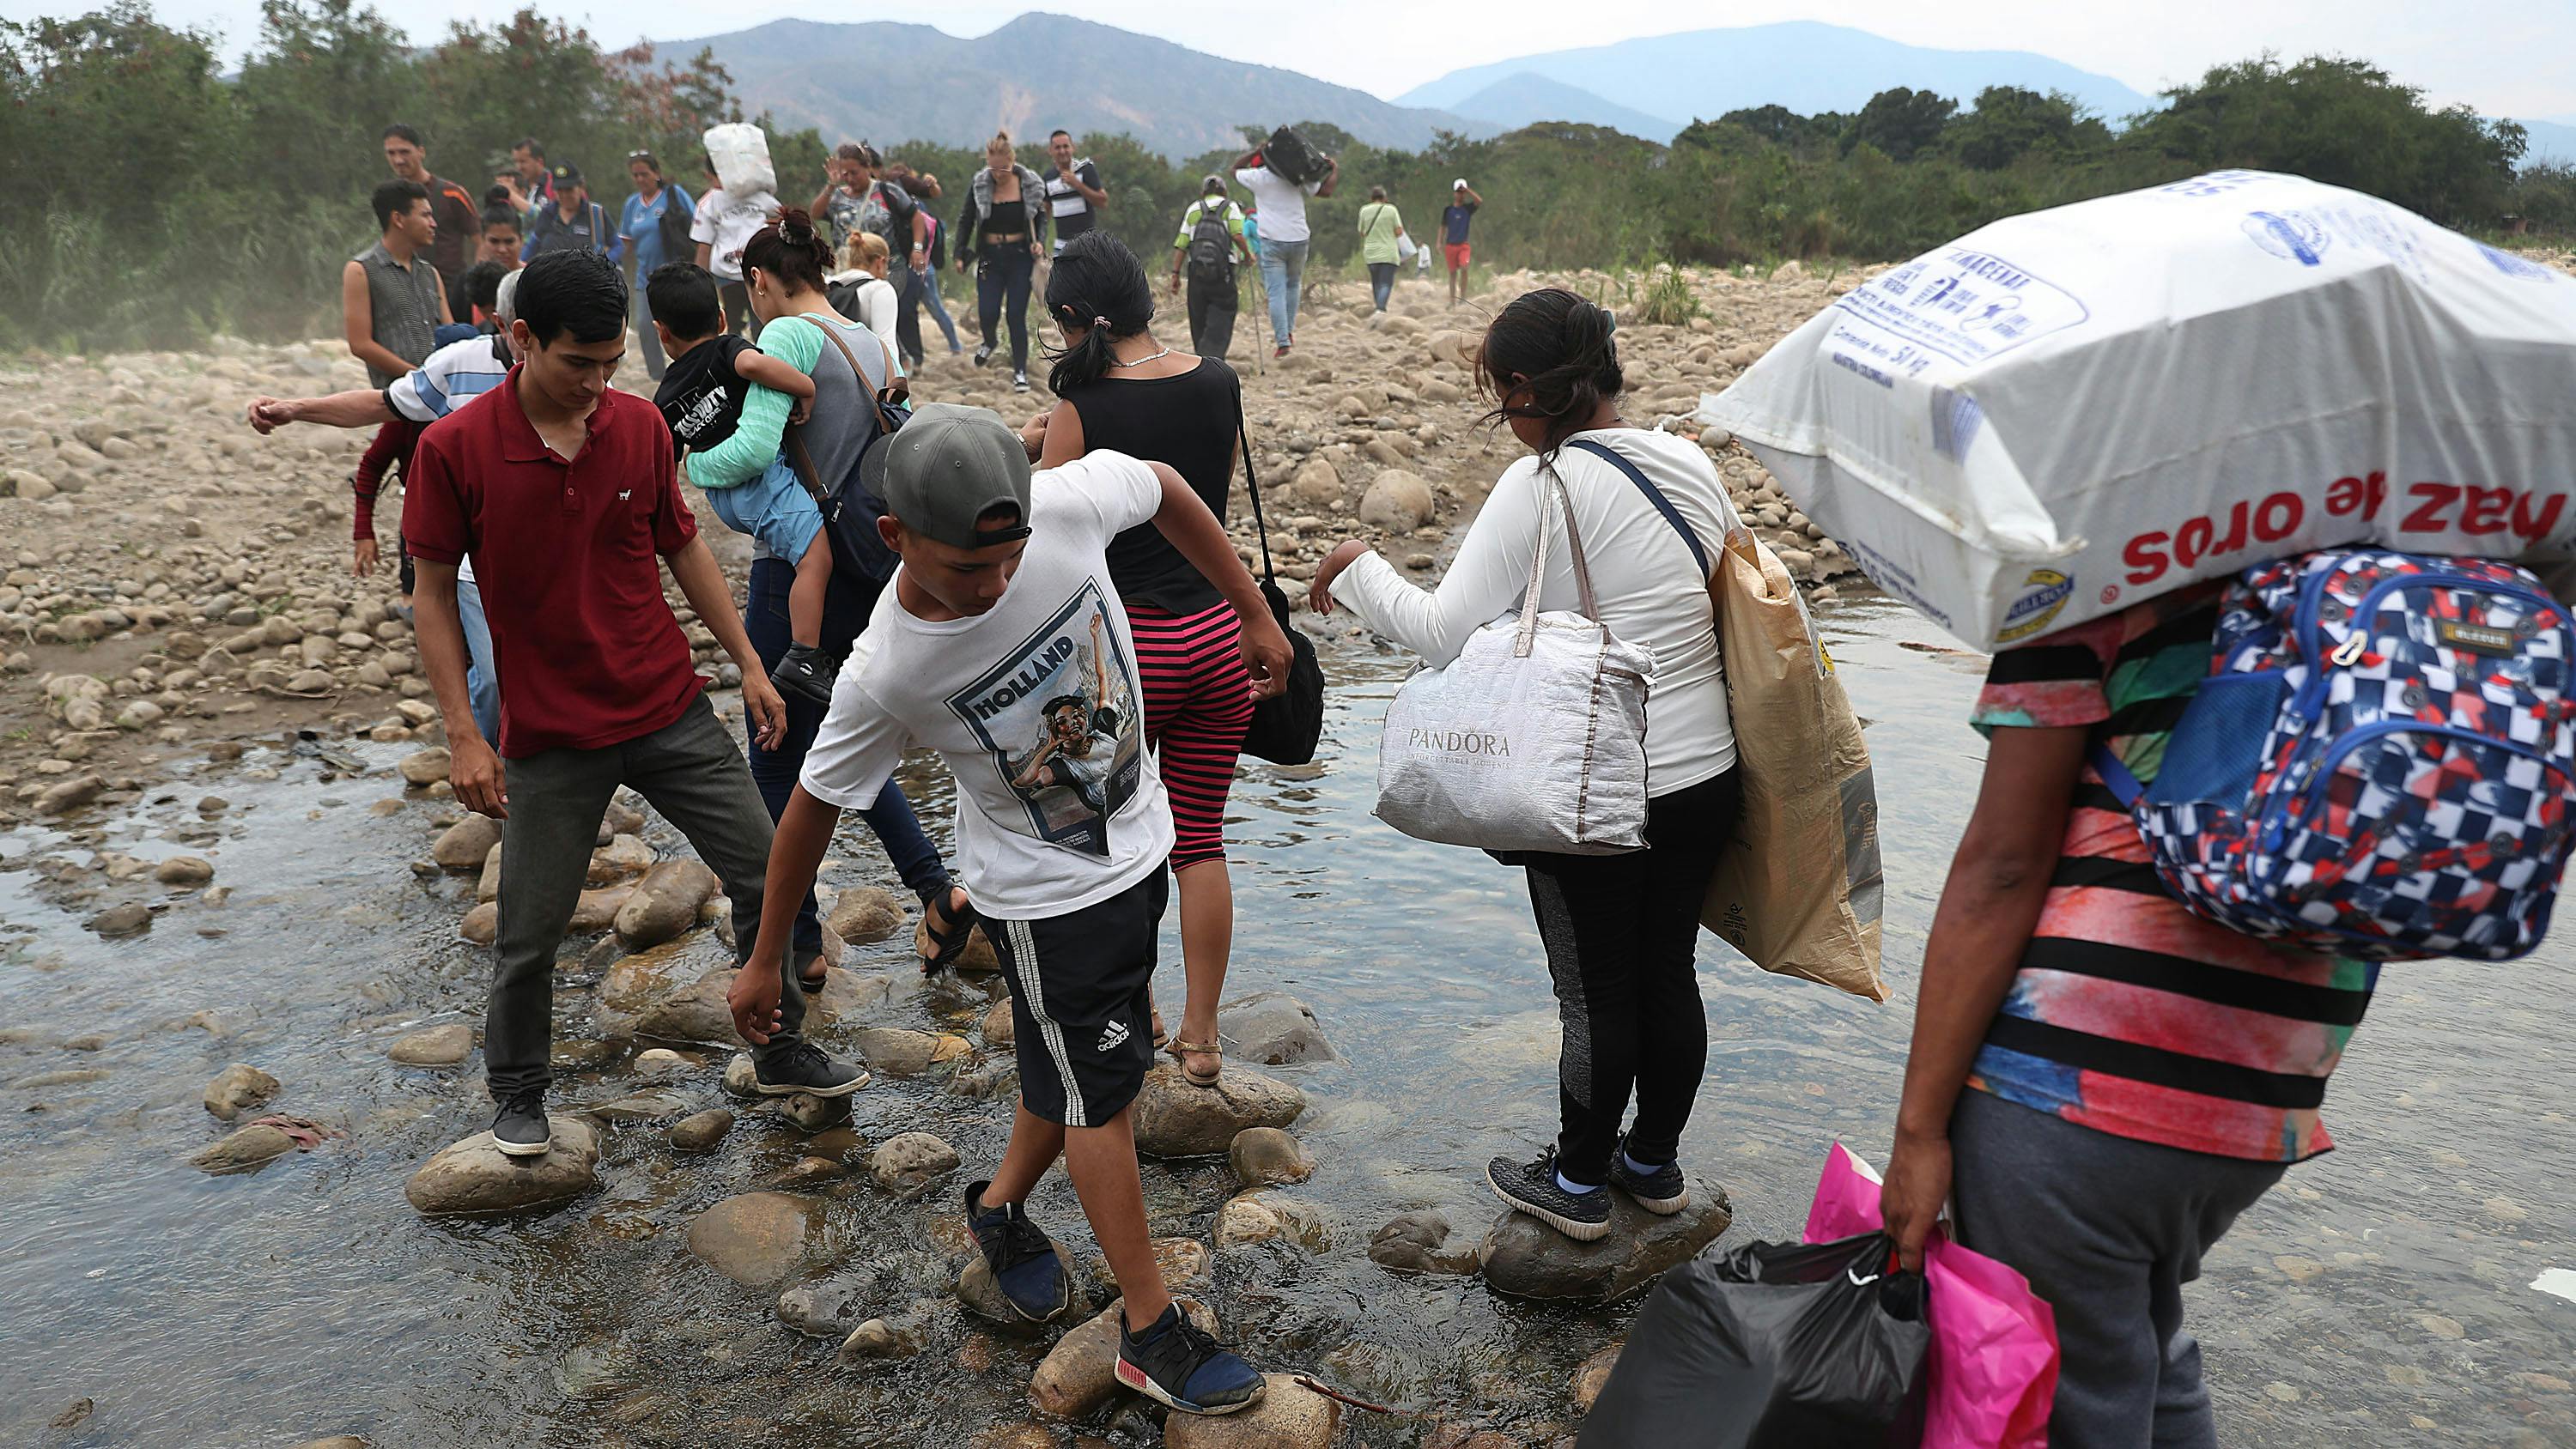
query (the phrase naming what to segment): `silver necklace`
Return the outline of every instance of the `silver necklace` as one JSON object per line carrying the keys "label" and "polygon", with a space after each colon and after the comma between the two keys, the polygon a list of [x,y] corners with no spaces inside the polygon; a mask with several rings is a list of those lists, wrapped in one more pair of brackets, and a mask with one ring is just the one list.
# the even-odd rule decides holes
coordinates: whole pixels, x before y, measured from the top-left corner
{"label": "silver necklace", "polygon": [[1171,354],[1171,349],[1167,345],[1155,353],[1129,361],[1125,360],[1112,359],[1110,366],[1121,368],[1139,366],[1158,360]]}

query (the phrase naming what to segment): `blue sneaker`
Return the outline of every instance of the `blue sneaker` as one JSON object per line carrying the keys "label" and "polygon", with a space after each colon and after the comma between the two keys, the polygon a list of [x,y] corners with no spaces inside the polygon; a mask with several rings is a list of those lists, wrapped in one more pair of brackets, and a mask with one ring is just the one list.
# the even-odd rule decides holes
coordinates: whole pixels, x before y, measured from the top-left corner
{"label": "blue sneaker", "polygon": [[1115,1374],[1119,1383],[1178,1412],[1202,1415],[1221,1415],[1240,1411],[1259,1401],[1266,1386],[1261,1374],[1186,1318],[1175,1302],[1141,1334],[1130,1333],[1122,1317]]}
{"label": "blue sneaker", "polygon": [[964,1190],[967,1220],[999,1289],[1014,1311],[1030,1322],[1045,1322],[1064,1312],[1071,1302],[1071,1282],[1049,1237],[1026,1216],[1023,1205],[1015,1202],[988,1209],[979,1206],[989,1180],[972,1183]]}

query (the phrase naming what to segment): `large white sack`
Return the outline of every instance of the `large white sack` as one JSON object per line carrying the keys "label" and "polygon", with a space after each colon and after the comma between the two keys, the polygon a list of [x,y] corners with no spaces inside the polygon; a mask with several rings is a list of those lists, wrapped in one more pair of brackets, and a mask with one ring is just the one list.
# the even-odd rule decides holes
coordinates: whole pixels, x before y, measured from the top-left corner
{"label": "large white sack", "polygon": [[777,183],[765,132],[756,124],[741,122],[716,125],[705,132],[703,138],[710,162],[724,190],[734,196],[775,192]]}
{"label": "large white sack", "polygon": [[2281,174],[2235,171],[1999,221],[1861,285],[1794,332],[1698,414],[1751,445],[1791,497],[1884,588],[1975,647],[2009,644],[2276,556],[2364,540],[2418,552],[2512,557],[2565,548],[2576,521],[2576,280],[2360,194]]}

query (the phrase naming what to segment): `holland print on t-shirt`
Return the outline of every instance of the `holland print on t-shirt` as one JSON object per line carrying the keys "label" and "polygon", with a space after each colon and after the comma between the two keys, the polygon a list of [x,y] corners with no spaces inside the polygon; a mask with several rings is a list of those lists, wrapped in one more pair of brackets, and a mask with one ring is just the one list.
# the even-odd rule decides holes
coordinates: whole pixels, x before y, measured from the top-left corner
{"label": "holland print on t-shirt", "polygon": [[1103,858],[1109,854],[1108,823],[1135,794],[1142,776],[1143,740],[1134,680],[1097,585],[1088,582],[1051,619],[991,670],[947,701],[952,712],[968,726],[990,758],[1003,786],[1023,804],[1027,835]]}

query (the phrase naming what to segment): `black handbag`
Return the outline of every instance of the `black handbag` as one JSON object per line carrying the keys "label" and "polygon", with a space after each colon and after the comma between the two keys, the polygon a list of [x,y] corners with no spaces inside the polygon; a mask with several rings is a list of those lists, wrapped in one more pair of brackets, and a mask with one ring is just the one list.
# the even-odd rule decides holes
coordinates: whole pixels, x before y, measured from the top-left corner
{"label": "black handbag", "polygon": [[1263,573],[1259,588],[1290,647],[1291,661],[1284,691],[1274,698],[1258,701],[1242,747],[1245,753],[1281,765],[1305,765],[1315,760],[1322,730],[1324,679],[1312,641],[1290,625],[1291,602],[1277,584],[1248,434],[1238,397],[1238,439],[1261,546]]}

